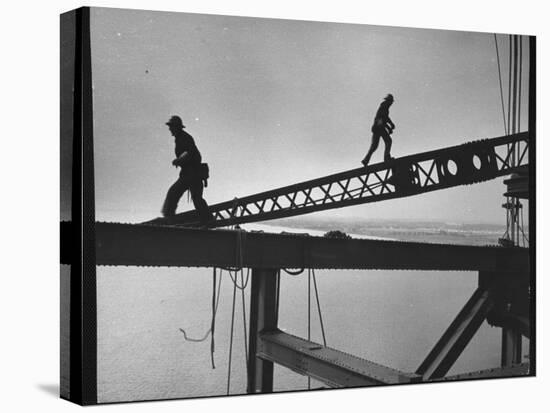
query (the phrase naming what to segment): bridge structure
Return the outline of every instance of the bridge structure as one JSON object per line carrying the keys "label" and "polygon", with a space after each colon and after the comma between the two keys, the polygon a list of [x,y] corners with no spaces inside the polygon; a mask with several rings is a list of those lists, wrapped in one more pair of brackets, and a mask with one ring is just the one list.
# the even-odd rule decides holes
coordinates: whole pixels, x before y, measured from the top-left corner
{"label": "bridge structure", "polygon": [[[96,266],[124,266],[238,268],[251,269],[247,376],[247,393],[268,393],[273,391],[273,367],[278,364],[324,383],[329,387],[347,387],[525,375],[535,375],[535,337],[534,324],[534,264],[532,250],[513,245],[497,246],[472,246],[263,233],[226,228],[233,225],[284,217],[407,196],[490,180],[529,169],[528,185],[533,185],[534,105],[530,105],[529,131],[409,156],[225,202],[211,206],[216,219],[206,228],[198,228],[194,213],[184,213],[170,219],[158,219],[139,224],[96,222],[94,217],[93,142],[89,38],[89,15],[85,10],[76,26],[84,45],[77,53],[76,71],[84,75],[75,79],[74,176],[80,178],[73,181],[72,221],[61,222],[61,262],[70,266],[71,311],[81,317],[71,317],[71,369],[70,398],[83,404],[97,404],[97,361]],[[478,283],[471,296],[415,371],[402,371],[281,331],[279,324],[279,291],[281,269],[316,269],[473,271],[478,274]],[[485,321],[502,329],[501,366],[492,369],[451,376],[446,375]],[[529,361],[522,360],[522,337],[529,339]],[[527,192],[509,187],[508,195]],[[530,96],[534,97],[534,82],[530,82]],[[530,237],[534,235],[534,226],[530,226]],[[534,37],[530,45],[534,53]]]}
{"label": "bridge structure", "polygon": [[[159,219],[140,224],[96,222],[93,229],[96,265],[238,268],[252,269],[248,348],[248,393],[273,392],[273,367],[275,363],[322,382],[329,387],[345,387],[422,382],[426,381],[523,375],[531,374],[531,364],[522,359],[522,336],[532,340],[531,315],[531,278],[529,249],[515,246],[469,246],[361,239],[340,239],[292,234],[273,234],[225,228],[197,228],[192,213],[185,213],[170,219]],[[282,331],[278,325],[280,269],[357,269],[473,271],[478,273],[478,286],[431,351],[414,372],[400,371]],[[523,171],[529,164],[529,133],[525,132],[410,156],[309,181],[214,205],[216,220],[211,226],[226,226],[294,215],[325,209],[406,196],[484,181]],[[484,321],[503,329],[501,367],[455,376],[446,375]],[[73,243],[65,242],[61,262],[73,265],[78,254]],[[74,224],[67,222],[62,224],[62,239],[69,240],[75,235]],[[517,191],[516,181],[511,187]]]}

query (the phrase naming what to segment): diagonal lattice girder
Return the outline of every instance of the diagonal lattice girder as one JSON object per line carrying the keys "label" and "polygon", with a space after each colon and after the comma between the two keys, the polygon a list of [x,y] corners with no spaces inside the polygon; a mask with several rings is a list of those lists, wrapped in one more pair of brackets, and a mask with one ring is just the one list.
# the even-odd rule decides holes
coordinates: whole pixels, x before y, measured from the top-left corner
{"label": "diagonal lattice girder", "polygon": [[[460,145],[398,158],[389,161],[351,170],[224,202],[211,206],[210,209],[215,219],[207,226],[219,227],[299,215],[329,209],[415,195],[431,191],[490,180],[500,176],[509,175],[528,163],[529,134],[524,132],[517,134],[471,142]],[[170,218],[159,218],[148,223],[190,226],[198,225],[196,211],[189,211]]]}

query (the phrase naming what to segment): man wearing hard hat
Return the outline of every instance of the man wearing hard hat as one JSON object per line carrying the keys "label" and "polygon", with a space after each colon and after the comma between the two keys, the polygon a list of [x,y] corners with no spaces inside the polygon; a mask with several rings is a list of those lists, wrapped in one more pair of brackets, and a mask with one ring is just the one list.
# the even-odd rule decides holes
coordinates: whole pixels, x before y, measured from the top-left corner
{"label": "man wearing hard hat", "polygon": [[206,202],[203,198],[204,183],[206,178],[204,174],[204,169],[201,155],[194,141],[193,137],[184,130],[185,128],[179,116],[172,116],[166,124],[175,140],[175,153],[176,157],[172,162],[173,165],[180,168],[179,178],[169,189],[162,208],[162,215],[165,217],[170,217],[174,215],[179,201],[183,194],[189,189],[191,197],[201,223],[206,223],[213,219]]}
{"label": "man wearing hard hat", "polygon": [[371,145],[365,157],[362,161],[364,167],[368,165],[371,157],[379,145],[380,138],[384,139],[385,146],[384,157],[384,161],[388,161],[392,159],[390,153],[392,142],[390,135],[394,131],[395,126],[389,116],[389,107],[393,104],[394,99],[392,94],[388,94],[380,105],[377,111],[373,125],[371,129],[372,133],[372,138]]}

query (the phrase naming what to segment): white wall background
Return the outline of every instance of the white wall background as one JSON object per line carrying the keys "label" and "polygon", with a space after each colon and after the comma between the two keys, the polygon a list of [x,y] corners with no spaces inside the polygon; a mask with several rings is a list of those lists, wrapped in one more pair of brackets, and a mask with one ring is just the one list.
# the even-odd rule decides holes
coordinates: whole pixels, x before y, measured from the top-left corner
{"label": "white wall background", "polygon": [[[57,398],[59,329],[59,251],[58,232],[59,198],[58,109],[59,13],[80,6],[77,1],[59,1],[54,4],[36,1],[12,2],[3,4],[1,29],[2,131],[1,172],[2,260],[0,310],[2,331],[0,343],[0,406],[3,411],[74,411],[79,408]],[[538,378],[498,380],[440,385],[409,386],[240,398],[146,403],[101,407],[102,411],[152,411],[160,409],[166,411],[197,410],[252,411],[260,409],[265,412],[299,408],[333,412],[340,409],[380,411],[396,410],[445,412],[541,410],[541,406],[549,402],[544,390],[550,384],[548,358],[543,349],[548,346],[548,328],[542,328],[549,307],[543,303],[547,282],[542,278],[549,261],[542,255],[548,244],[542,231],[548,230],[548,219],[543,216],[543,205],[547,205],[547,166],[543,164],[543,154],[548,154],[544,124],[548,119],[548,107],[544,104],[548,94],[547,80],[549,36],[544,3],[536,0],[514,1],[399,1],[357,2],[342,0],[328,4],[313,1],[279,0],[275,2],[190,0],[183,3],[175,1],[86,1],[89,6],[105,6],[298,19],[499,32],[535,33],[538,37],[539,122],[538,127],[538,266]]]}

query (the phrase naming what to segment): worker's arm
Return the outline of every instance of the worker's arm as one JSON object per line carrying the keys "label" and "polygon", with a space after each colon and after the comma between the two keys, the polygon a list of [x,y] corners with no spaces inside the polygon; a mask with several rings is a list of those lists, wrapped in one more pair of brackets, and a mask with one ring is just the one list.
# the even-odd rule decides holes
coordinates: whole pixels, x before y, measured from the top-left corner
{"label": "worker's arm", "polygon": [[392,121],[388,115],[387,119],[387,123],[391,128],[392,130],[395,129],[395,125]]}
{"label": "worker's arm", "polygon": [[188,151],[184,152],[178,157],[172,161],[173,166],[177,166],[181,167],[189,160],[190,156],[188,152],[186,152]]}

